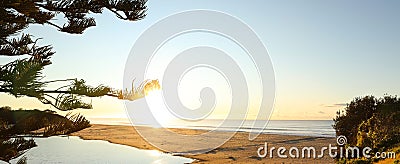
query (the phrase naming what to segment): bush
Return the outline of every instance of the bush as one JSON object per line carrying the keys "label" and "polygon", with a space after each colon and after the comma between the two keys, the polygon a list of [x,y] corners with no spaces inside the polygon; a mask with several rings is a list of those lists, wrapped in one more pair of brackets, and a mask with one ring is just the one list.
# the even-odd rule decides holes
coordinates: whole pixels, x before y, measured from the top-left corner
{"label": "bush", "polygon": [[[0,107],[0,160],[7,162],[22,155],[26,151],[31,148],[36,146],[35,142],[31,139],[32,140],[27,140],[22,137],[17,135],[36,134],[40,134],[44,136],[48,136],[64,134],[69,134],[81,130],[85,128],[90,127],[90,122],[86,118],[79,114],[78,114],[63,116],[57,114],[53,111],[47,110],[43,111],[37,110],[12,110],[8,107]],[[25,158],[22,157],[20,161],[23,162]]]}
{"label": "bush", "polygon": [[342,135],[346,136],[349,144],[361,147],[371,147],[375,151],[383,151],[391,148],[400,142],[400,99],[395,96],[385,96],[379,99],[372,96],[368,96],[361,98],[356,98],[342,111],[337,112],[337,116],[334,120],[334,124],[333,126],[336,131],[336,135]]}
{"label": "bush", "polygon": [[341,158],[343,159],[337,159],[339,160],[335,162],[338,164],[372,164],[373,162],[371,160],[367,159],[351,159]]}

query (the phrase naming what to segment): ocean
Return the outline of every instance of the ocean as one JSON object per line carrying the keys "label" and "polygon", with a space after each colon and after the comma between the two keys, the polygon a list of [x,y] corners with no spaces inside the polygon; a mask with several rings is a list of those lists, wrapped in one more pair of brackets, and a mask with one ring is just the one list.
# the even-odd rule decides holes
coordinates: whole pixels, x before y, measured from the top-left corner
{"label": "ocean", "polygon": [[[185,128],[192,129],[215,130],[213,129],[224,131],[235,131],[250,132],[250,130],[254,130],[258,132],[265,133],[273,134],[294,135],[306,136],[327,137],[335,137],[335,131],[332,126],[334,122],[331,120],[270,120],[265,128],[263,127],[253,127],[253,121],[244,121],[241,127],[239,128],[235,126],[221,126],[221,123],[225,120],[215,119],[207,119],[200,122],[194,122],[172,121],[164,127],[173,128]],[[88,118],[92,124],[122,125],[129,126],[133,126],[127,118]],[[241,120],[226,120],[228,125],[236,125],[240,124]],[[152,125],[140,124],[136,124],[136,126],[150,126]]]}

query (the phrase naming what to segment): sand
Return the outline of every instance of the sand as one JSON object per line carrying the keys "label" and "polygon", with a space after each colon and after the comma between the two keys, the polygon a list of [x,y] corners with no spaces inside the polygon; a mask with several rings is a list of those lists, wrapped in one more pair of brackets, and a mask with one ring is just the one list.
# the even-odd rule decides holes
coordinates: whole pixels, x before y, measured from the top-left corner
{"label": "sand", "polygon": [[[334,163],[335,161],[329,156],[326,150],[324,158],[278,158],[275,151],[273,158],[269,158],[269,154],[264,158],[259,158],[257,154],[258,147],[264,146],[264,142],[268,142],[268,148],[275,147],[284,147],[287,149],[294,146],[299,148],[300,150],[304,147],[314,146],[317,151],[317,155],[320,154],[321,147],[328,146],[332,143],[333,147],[336,143],[335,138],[299,136],[283,135],[269,134],[263,134],[259,136],[254,140],[250,141],[248,139],[248,133],[244,132],[237,132],[231,139],[221,146],[209,152],[195,155],[182,155],[189,158],[195,159],[195,163]],[[113,143],[131,146],[141,149],[146,149],[159,150],[159,149],[146,142],[136,131],[134,127],[130,126],[110,125],[102,125],[96,124],[91,127],[72,134],[74,136],[79,136],[83,139],[92,140],[105,140]],[[184,134],[196,134],[203,133],[206,131],[187,129],[171,129],[175,132],[178,132]],[[146,127],[141,127],[145,130],[154,131],[155,135],[160,129]],[[169,140],[174,139],[166,137]],[[288,155],[287,150],[285,155]]]}

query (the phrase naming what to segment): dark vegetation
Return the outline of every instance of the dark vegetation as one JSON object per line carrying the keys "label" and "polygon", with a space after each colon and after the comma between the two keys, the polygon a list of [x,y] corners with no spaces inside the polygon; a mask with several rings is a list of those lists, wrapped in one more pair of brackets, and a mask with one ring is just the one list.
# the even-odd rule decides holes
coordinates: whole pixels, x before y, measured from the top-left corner
{"label": "dark vegetation", "polygon": [[78,114],[63,116],[56,114],[56,112],[49,110],[42,111],[38,110],[12,110],[8,107],[0,107],[0,118],[2,123],[2,127],[6,127],[0,131],[0,136],[8,137],[12,137],[18,134],[27,134],[47,136],[66,134],[69,134],[81,130],[85,128],[90,127],[90,122],[83,117],[83,116]]}
{"label": "dark vegetation", "polygon": [[[111,96],[123,99],[128,99],[124,95],[121,90],[114,90],[109,87],[101,85],[96,87],[88,86],[84,80],[74,78],[43,81],[44,77],[42,73],[43,69],[52,64],[51,58],[55,53],[51,45],[39,46],[38,42],[41,38],[35,38],[30,34],[24,34],[21,32],[32,24],[38,24],[51,26],[57,29],[61,32],[72,34],[81,34],[88,28],[96,25],[96,21],[93,17],[89,17],[88,14],[102,13],[105,9],[110,11],[115,14],[118,18],[125,20],[134,21],[142,19],[146,16],[146,0],[2,0],[0,3],[0,56],[15,57],[19,58],[4,65],[0,65],[0,92],[9,94],[18,98],[24,96],[33,97],[45,104],[49,104],[60,110],[71,110],[79,108],[90,109],[92,105],[83,101],[81,97],[90,97]],[[58,25],[53,22],[56,16],[64,16],[64,25]],[[52,89],[47,87],[50,84],[69,83]]]}
{"label": "dark vegetation", "polygon": [[[350,102],[345,109],[337,112],[337,116],[334,120],[334,127],[337,136],[342,135],[346,136],[348,145],[361,147],[368,147],[372,148],[372,154],[379,151],[380,152],[388,151],[400,146],[400,99],[396,96],[389,96],[387,95],[381,98],[377,98],[373,96],[368,96],[357,98]],[[361,159],[357,160],[352,161],[357,161],[372,162],[372,159]]]}
{"label": "dark vegetation", "polygon": [[31,148],[36,146],[35,142],[31,139],[32,140],[27,140],[22,137],[25,136],[36,136],[45,137],[55,135],[64,135],[72,133],[81,130],[85,128],[90,127],[90,122],[82,116],[78,114],[63,116],[56,114],[56,112],[49,110],[42,111],[38,110],[13,110],[9,107],[0,107],[0,142],[3,142],[0,146],[0,160],[7,161],[18,157]]}
{"label": "dark vegetation", "polygon": [[[42,72],[46,67],[52,64],[51,58],[55,53],[51,45],[40,46],[38,41],[43,38],[36,38],[31,34],[26,34],[22,33],[24,29],[28,28],[30,24],[37,24],[51,26],[64,33],[75,34],[81,34],[88,28],[96,25],[95,19],[89,14],[101,14],[105,9],[115,14],[117,18],[129,21],[136,21],[142,19],[146,16],[146,0],[0,0],[0,56],[10,57],[15,60],[0,66],[0,93],[8,94],[17,98],[22,97],[32,97],[37,99],[44,104],[48,104],[59,110],[66,111],[80,108],[87,109],[91,109],[92,105],[83,101],[82,97],[91,97],[112,96],[120,99],[133,100],[141,97],[134,94],[138,89],[132,88],[132,90],[117,90],[102,85],[93,87],[86,84],[85,80],[73,78],[51,80],[45,81]],[[52,111],[28,110],[30,111],[18,110],[12,110],[6,107],[2,107],[0,113],[0,159],[7,162],[24,154],[23,153],[36,145],[33,140],[25,140],[21,135],[39,135],[47,136],[63,134],[68,134],[90,126],[88,121],[82,115],[73,115],[61,116]],[[57,16],[57,20],[64,16],[64,24],[57,24],[53,22]],[[22,157],[17,163],[25,163],[26,158]],[[60,85],[55,88],[49,88],[49,83],[52,86]]]}

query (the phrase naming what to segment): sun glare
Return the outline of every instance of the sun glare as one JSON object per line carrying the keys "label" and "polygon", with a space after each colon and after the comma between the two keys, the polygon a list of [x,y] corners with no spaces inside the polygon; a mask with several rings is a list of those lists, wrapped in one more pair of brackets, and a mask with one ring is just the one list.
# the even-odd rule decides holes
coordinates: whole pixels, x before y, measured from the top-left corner
{"label": "sun glare", "polygon": [[170,113],[167,107],[164,102],[162,93],[161,88],[158,82],[158,80],[153,80],[145,85],[144,92],[145,90],[145,98],[150,109],[154,117],[157,121],[159,125],[152,125],[155,126],[165,126],[173,120],[174,116]]}
{"label": "sun glare", "polygon": [[151,92],[154,91],[160,91],[161,89],[161,87],[158,80],[152,80],[150,81],[145,84],[143,90],[144,88],[144,92],[146,96]]}

